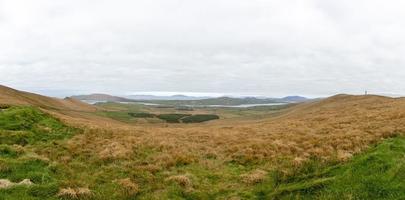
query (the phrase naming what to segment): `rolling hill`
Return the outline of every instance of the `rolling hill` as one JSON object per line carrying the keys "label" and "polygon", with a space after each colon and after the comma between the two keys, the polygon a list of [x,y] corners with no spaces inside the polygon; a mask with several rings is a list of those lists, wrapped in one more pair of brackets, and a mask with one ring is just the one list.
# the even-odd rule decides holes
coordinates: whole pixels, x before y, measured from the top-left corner
{"label": "rolling hill", "polygon": [[0,190],[0,196],[9,199],[68,199],[73,196],[78,199],[110,200],[127,199],[307,199],[369,199],[375,197],[382,199],[405,199],[403,178],[404,168],[405,99],[370,95],[365,96],[339,95],[320,100],[302,103],[289,107],[276,115],[252,121],[239,120],[193,125],[133,126],[129,124],[114,122],[107,124],[108,120],[102,117],[88,117],[83,126],[71,128],[41,110],[53,111],[51,113],[72,113],[65,119],[68,123],[82,117],[83,112],[88,116],[93,116],[95,107],[70,99],[62,100],[0,87],[0,104],[23,105],[0,110],[0,153],[2,168],[0,175],[16,185],[27,178],[33,182],[32,186]]}
{"label": "rolling hill", "polygon": [[61,99],[48,97],[32,93],[21,91],[16,90],[5,86],[0,85],[0,104],[15,105],[30,105],[39,107],[44,109],[51,110],[72,111],[89,112],[93,112],[97,110],[97,108],[88,104],[82,102],[75,99],[69,98]]}

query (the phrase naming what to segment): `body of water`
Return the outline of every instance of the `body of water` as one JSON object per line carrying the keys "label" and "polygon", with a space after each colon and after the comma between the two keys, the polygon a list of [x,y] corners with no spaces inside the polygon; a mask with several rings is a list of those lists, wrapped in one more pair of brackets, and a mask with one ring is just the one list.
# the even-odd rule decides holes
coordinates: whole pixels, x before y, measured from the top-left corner
{"label": "body of water", "polygon": [[[247,108],[261,106],[276,106],[285,105],[289,103],[268,103],[266,104],[251,104],[233,105],[180,105],[182,106],[198,108],[205,108],[203,107],[213,108],[217,107],[218,108]],[[138,104],[150,106],[168,106],[170,105],[152,103],[142,102],[119,102],[117,103],[130,104]],[[91,104],[101,103],[105,103],[107,101],[92,101],[84,100],[82,101]]]}
{"label": "body of water", "polygon": [[234,108],[245,108],[261,106],[272,106],[285,105],[288,103],[269,103],[265,104],[250,104],[234,105],[207,105],[202,107],[217,107]]}

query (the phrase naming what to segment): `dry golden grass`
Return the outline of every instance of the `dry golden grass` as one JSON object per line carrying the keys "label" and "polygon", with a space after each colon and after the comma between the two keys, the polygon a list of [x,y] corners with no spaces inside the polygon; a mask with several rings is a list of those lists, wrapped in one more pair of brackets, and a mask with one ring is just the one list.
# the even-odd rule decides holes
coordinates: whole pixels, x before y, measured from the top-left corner
{"label": "dry golden grass", "polygon": [[242,181],[243,182],[247,184],[256,184],[261,182],[264,181],[265,178],[267,174],[267,172],[263,170],[258,169],[249,173],[241,175]]}
{"label": "dry golden grass", "polygon": [[[187,171],[169,171],[174,168],[189,165],[201,166],[213,173],[222,166],[222,174],[227,173],[223,166],[230,163],[248,166],[260,165],[260,169],[265,169],[269,171],[276,168],[281,169],[286,166],[293,166],[298,167],[307,161],[314,158],[326,161],[337,160],[344,161],[385,138],[391,137],[405,132],[405,98],[391,98],[376,96],[361,96],[340,95],[315,102],[301,104],[290,108],[278,116],[260,120],[241,123],[235,120],[197,125],[153,126],[133,126],[89,114],[72,111],[50,110],[51,113],[69,123],[86,127],[84,133],[74,136],[67,144],[66,148],[70,155],[84,155],[89,158],[96,158],[104,162],[122,161],[124,169],[142,171],[149,175],[151,181],[155,181],[154,176],[158,172],[167,181],[176,183],[185,188],[192,188],[199,181],[192,182],[190,177],[195,177]],[[239,177],[240,181],[248,185],[259,183],[263,181],[266,175],[265,171],[258,170],[247,173]],[[61,196],[74,196],[78,194],[77,189],[67,188],[60,191]],[[134,192],[136,187],[130,179],[125,179],[121,185],[128,190]],[[71,157],[66,156],[59,159],[60,163],[70,163]],[[237,187],[233,185],[227,185],[223,187]],[[145,186],[140,184],[140,189]]]}
{"label": "dry golden grass", "polygon": [[69,199],[83,199],[91,196],[92,194],[92,192],[87,188],[73,188],[67,187],[69,188],[64,188],[60,189],[60,190],[57,196],[62,198]]}
{"label": "dry golden grass", "polygon": [[131,196],[136,195],[139,191],[139,185],[132,181],[131,180],[130,178],[128,178],[124,179],[116,180],[116,184],[117,183],[122,187],[123,191],[124,192],[126,196]]}
{"label": "dry golden grass", "polygon": [[21,181],[18,183],[11,182],[10,180],[6,179],[0,179],[0,189],[5,189],[17,186],[29,186],[33,184],[30,179],[25,179]]}
{"label": "dry golden grass", "polygon": [[20,91],[0,85],[0,104],[13,105],[30,105],[37,106],[44,109],[51,110],[70,110],[84,112],[93,112],[97,110],[97,108],[88,104],[79,101],[74,99],[69,98],[62,100],[63,99],[52,98],[48,97],[27,92]]}
{"label": "dry golden grass", "polygon": [[150,156],[147,164],[157,170],[161,165],[165,168],[177,165],[200,162],[208,158],[214,158],[226,162],[249,163],[272,162],[284,157],[293,161],[295,165],[299,165],[311,157],[315,157],[326,160],[335,159],[345,160],[384,138],[390,137],[405,131],[405,100],[374,96],[352,96],[340,95],[325,100],[300,105],[289,109],[284,115],[248,124],[231,124],[227,123],[194,127],[190,126],[162,127],[142,127],[122,125],[118,123],[87,130],[85,134],[74,137],[71,142],[71,149],[85,150],[97,152],[101,158],[122,159],[128,158],[142,149],[151,149],[157,153]]}
{"label": "dry golden grass", "polygon": [[172,181],[176,183],[180,186],[184,188],[191,188],[192,186],[192,182],[188,176],[184,175],[174,175],[176,176],[171,176],[166,179],[168,181]]}

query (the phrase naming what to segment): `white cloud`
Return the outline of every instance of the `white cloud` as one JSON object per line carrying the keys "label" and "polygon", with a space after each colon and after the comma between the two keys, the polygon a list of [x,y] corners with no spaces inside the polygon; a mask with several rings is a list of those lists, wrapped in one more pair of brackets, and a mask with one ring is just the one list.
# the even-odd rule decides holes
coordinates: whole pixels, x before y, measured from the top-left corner
{"label": "white cloud", "polygon": [[366,89],[378,93],[405,93],[405,84],[402,80],[405,75],[405,24],[404,1],[396,0],[381,1],[377,0],[342,1],[322,0],[158,0],[151,1],[141,0],[134,1],[126,0],[57,0],[0,0],[0,84],[36,91],[107,92],[118,94],[141,91],[165,91],[256,94],[275,96],[292,94],[311,95],[328,95],[341,92],[360,93]]}

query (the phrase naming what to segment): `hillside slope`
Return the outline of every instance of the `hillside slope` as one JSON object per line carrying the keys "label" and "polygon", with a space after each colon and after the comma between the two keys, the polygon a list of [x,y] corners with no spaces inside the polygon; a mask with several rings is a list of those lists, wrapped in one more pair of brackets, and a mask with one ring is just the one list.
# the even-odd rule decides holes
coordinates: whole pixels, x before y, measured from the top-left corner
{"label": "hillside slope", "polygon": [[61,99],[53,98],[31,93],[17,90],[7,87],[0,85],[0,104],[15,105],[30,105],[39,107],[48,110],[61,110],[74,111],[89,112],[93,112],[97,110],[97,108],[88,104],[79,101],[71,98]]}
{"label": "hillside slope", "polygon": [[[1,102],[43,106],[55,113],[73,113],[64,119],[69,122],[88,117],[86,122],[95,126],[85,128],[80,134],[62,132],[68,128],[32,107],[13,107],[0,110],[0,129],[3,128],[1,139],[10,146],[4,146],[3,157],[4,164],[14,164],[13,170],[3,170],[2,177],[17,183],[25,178],[30,178],[39,189],[22,188],[30,192],[0,192],[0,197],[11,195],[37,195],[39,199],[57,199],[65,189],[74,192],[84,189],[91,195],[83,198],[100,200],[125,199],[331,199],[346,196],[355,199],[364,199],[378,195],[383,199],[400,199],[405,195],[402,191],[405,186],[398,175],[403,172],[403,137],[394,137],[405,133],[405,99],[376,96],[361,96],[339,95],[318,101],[299,104],[289,108],[276,117],[242,123],[236,121],[211,124],[172,126],[133,126],[123,123],[107,123],[85,112],[56,110],[62,108],[77,109],[63,104],[51,98],[7,89],[7,95],[3,91]],[[24,166],[31,166],[24,161],[34,152],[38,154],[47,162],[34,162],[34,171]],[[26,145],[25,154],[18,154],[15,144]],[[370,151],[364,151],[380,143],[380,145]],[[39,104],[49,102],[53,106]]]}

